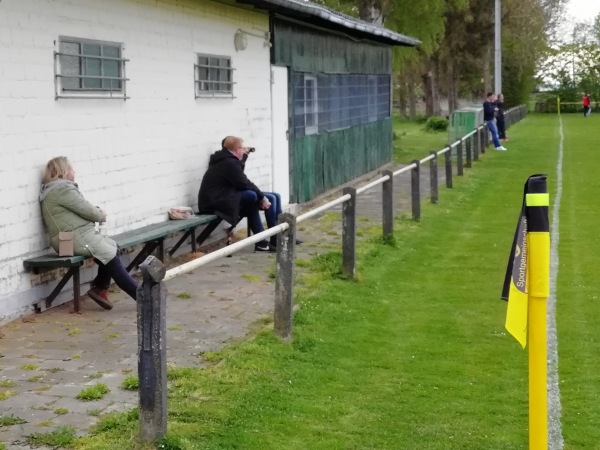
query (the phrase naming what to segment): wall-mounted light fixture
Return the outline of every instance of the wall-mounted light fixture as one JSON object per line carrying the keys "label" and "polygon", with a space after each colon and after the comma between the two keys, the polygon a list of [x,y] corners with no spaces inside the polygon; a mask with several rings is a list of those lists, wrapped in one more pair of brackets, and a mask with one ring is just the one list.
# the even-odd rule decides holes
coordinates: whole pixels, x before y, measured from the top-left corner
{"label": "wall-mounted light fixture", "polygon": [[234,46],[236,51],[244,51],[247,47],[247,35],[252,36],[264,39],[263,44],[264,47],[271,47],[270,36],[270,32],[267,31],[263,33],[255,33],[240,29],[237,30],[234,36]]}

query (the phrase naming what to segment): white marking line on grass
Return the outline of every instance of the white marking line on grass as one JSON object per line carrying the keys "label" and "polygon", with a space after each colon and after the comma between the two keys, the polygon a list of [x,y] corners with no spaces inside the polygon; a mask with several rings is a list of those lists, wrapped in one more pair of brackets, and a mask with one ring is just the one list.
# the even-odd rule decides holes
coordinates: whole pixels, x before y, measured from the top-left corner
{"label": "white marking line on grass", "polygon": [[559,150],[556,173],[556,194],[552,210],[551,237],[550,286],[550,293],[547,306],[547,331],[548,371],[547,375],[548,393],[548,450],[562,450],[564,446],[564,440],[562,435],[560,391],[558,379],[558,361],[556,315],[556,293],[559,262],[558,252],[559,234],[559,212],[562,194],[562,170],[564,137],[562,120],[559,114]]}

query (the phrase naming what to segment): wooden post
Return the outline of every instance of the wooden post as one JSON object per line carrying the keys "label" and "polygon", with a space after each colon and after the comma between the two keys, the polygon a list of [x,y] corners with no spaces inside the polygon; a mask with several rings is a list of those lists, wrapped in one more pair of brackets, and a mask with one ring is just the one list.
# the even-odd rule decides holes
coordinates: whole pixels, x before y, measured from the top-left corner
{"label": "wooden post", "polygon": [[430,161],[430,180],[431,204],[437,204],[439,199],[438,186],[438,169],[437,158],[438,156],[436,151],[430,151],[430,154],[434,157]]}
{"label": "wooden post", "polygon": [[274,331],[276,335],[285,340],[291,339],[292,335],[293,309],[294,287],[294,270],[296,231],[296,217],[288,213],[283,213],[279,215],[279,223],[286,223],[290,226],[288,229],[277,235],[276,276],[274,318]]}
{"label": "wooden post", "polygon": [[464,175],[463,162],[463,144],[464,142],[462,138],[459,143],[456,147],[457,163],[457,174],[458,176],[462,176]]}
{"label": "wooden post", "polygon": [[453,182],[452,177],[453,175],[452,170],[451,147],[449,146],[447,151],[444,153],[445,157],[445,161],[446,183],[446,187],[448,188],[452,188],[453,186]]}
{"label": "wooden post", "polygon": [[390,178],[382,184],[382,212],[383,234],[384,239],[389,239],[393,237],[394,217],[394,203],[393,180],[393,172],[390,170],[385,170],[381,172],[383,176],[387,176]]}
{"label": "wooden post", "polygon": [[346,187],[343,191],[344,195],[348,194],[352,197],[347,201],[343,203],[342,216],[342,227],[343,231],[342,242],[342,255],[343,259],[342,264],[342,272],[345,277],[351,279],[355,279],[356,257],[356,189],[351,187]]}
{"label": "wooden post", "polygon": [[465,147],[466,155],[466,160],[465,167],[470,168],[472,167],[472,153],[471,138],[469,137],[465,139],[463,139],[463,143]]}
{"label": "wooden post", "polygon": [[480,141],[480,154],[484,154],[486,150],[486,144],[485,137],[484,133],[487,132],[487,129],[484,125],[482,128],[478,129],[478,134]]}
{"label": "wooden post", "polygon": [[470,138],[473,150],[473,159],[476,161],[480,160],[479,159],[479,143],[477,139],[476,140],[477,134],[473,134]]}
{"label": "wooden post", "polygon": [[140,437],[143,442],[152,442],[164,436],[167,430],[167,387],[166,332],[165,328],[166,320],[166,289],[162,281],[166,272],[164,264],[154,256],[148,256],[139,267],[142,273],[143,281],[137,291],[138,361],[139,396],[140,408],[139,416],[140,426]]}
{"label": "wooden post", "polygon": [[415,167],[411,171],[411,188],[412,210],[412,216],[413,220],[418,221],[420,220],[420,160],[413,160],[411,164],[415,164]]}

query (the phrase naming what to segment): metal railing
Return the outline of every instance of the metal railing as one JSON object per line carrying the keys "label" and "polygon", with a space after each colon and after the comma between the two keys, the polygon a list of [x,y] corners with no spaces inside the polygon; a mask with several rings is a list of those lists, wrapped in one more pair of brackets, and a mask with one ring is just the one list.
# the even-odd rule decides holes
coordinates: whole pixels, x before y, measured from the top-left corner
{"label": "metal railing", "polygon": [[[446,187],[453,188],[453,155],[456,160],[456,174],[462,177],[465,167],[469,168],[491,142],[486,125],[482,125],[440,151],[433,151],[427,156],[395,171],[384,170],[381,177],[359,188],[349,187],[344,188],[343,195],[323,205],[297,216],[285,212],[279,216],[280,224],[167,271],[164,265],[157,259],[151,256],[140,266],[144,279],[138,291],[138,321],[140,420],[140,432],[143,440],[152,441],[162,436],[166,431],[166,354],[165,307],[166,293],[164,282],[199,268],[272,236],[277,236],[274,318],[274,333],[284,340],[291,340],[294,288],[296,225],[312,218],[342,203],[342,274],[349,279],[355,278],[356,262],[356,202],[357,196],[381,184],[382,188],[382,232],[384,238],[392,238],[394,230],[394,178],[407,172],[411,172],[411,205],[413,220],[420,220],[421,194],[420,183],[421,167],[429,162],[430,197],[433,204],[438,203],[438,157],[444,155]],[[506,125],[509,126],[523,119],[527,113],[525,105],[509,109],[505,114]]]}

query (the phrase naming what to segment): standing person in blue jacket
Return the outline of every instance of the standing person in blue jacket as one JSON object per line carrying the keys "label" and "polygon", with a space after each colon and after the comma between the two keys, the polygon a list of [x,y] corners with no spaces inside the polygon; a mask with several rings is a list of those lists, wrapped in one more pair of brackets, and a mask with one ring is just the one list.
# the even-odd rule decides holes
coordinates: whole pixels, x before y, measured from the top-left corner
{"label": "standing person in blue jacket", "polygon": [[484,120],[486,123],[490,132],[491,132],[495,150],[506,151],[507,149],[501,145],[499,141],[498,132],[495,121],[495,112],[496,108],[495,103],[495,97],[494,93],[488,92],[486,100],[483,104],[484,112]]}

